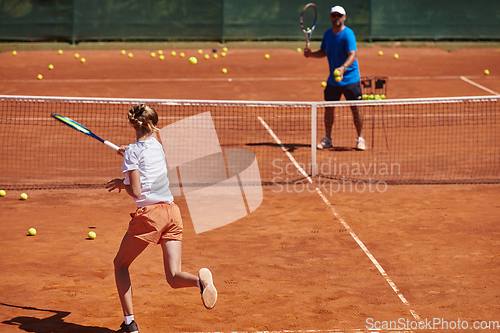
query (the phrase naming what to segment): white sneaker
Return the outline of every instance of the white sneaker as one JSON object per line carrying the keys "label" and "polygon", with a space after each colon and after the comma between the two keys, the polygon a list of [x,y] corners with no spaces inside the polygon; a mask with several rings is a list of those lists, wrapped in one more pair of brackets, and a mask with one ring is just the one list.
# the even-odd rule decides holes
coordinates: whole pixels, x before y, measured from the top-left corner
{"label": "white sneaker", "polygon": [[326,136],[325,136],[317,146],[318,150],[319,149],[331,148],[332,146],[332,140]]}
{"label": "white sneaker", "polygon": [[198,275],[200,282],[201,295],[204,306],[208,309],[212,309],[214,307],[217,300],[217,291],[213,283],[213,279],[210,270],[206,268],[199,269]]}
{"label": "white sneaker", "polygon": [[362,151],[366,150],[366,144],[365,140],[361,137],[358,137],[357,142],[357,149],[360,150],[364,150]]}

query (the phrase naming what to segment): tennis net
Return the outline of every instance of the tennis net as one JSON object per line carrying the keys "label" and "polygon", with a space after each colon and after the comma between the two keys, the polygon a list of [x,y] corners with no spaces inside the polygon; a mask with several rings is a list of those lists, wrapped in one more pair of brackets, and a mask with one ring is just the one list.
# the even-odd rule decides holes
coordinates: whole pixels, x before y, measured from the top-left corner
{"label": "tennis net", "polygon": [[[310,176],[314,179],[330,179],[360,183],[411,184],[500,183],[500,96],[449,98],[329,102],[283,102],[119,99],[19,96],[0,96],[0,134],[3,143],[0,152],[0,189],[37,189],[99,187],[112,178],[121,177],[122,158],[105,145],[54,120],[50,115],[56,113],[72,119],[87,127],[97,135],[120,146],[134,142],[135,135],[126,118],[126,112],[135,104],[144,103],[153,107],[160,116],[159,128],[169,128],[173,124],[193,127],[181,132],[190,135],[168,136],[179,148],[177,160],[186,162],[190,159],[205,157],[192,151],[205,151],[207,156],[215,151],[207,143],[213,144],[213,136],[207,139],[206,123],[184,122],[201,114],[209,115],[221,152],[238,149],[254,152],[262,184],[276,184],[293,183]],[[335,107],[335,120],[332,135],[334,147],[320,150],[315,146],[325,133],[323,122],[325,108]],[[368,148],[364,151],[356,150],[356,130],[351,113],[353,107],[363,114],[363,134]],[[175,178],[178,162],[169,174]]]}

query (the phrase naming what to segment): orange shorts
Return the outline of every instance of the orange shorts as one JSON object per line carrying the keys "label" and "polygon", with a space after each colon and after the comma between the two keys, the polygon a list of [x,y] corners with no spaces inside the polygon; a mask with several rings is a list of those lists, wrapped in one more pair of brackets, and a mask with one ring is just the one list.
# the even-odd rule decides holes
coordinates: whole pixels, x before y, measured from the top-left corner
{"label": "orange shorts", "polygon": [[129,224],[128,233],[133,236],[152,244],[159,244],[161,240],[182,240],[183,225],[180,210],[176,204],[159,203],[138,208],[135,213],[131,213],[132,219]]}

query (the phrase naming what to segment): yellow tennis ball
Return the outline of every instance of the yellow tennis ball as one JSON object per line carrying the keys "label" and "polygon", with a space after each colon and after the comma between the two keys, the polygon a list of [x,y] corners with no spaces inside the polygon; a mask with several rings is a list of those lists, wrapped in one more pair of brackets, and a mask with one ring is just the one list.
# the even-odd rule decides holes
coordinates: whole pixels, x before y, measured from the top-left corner
{"label": "yellow tennis ball", "polygon": [[23,200],[27,200],[28,197],[26,193],[23,193],[20,195],[20,199]]}
{"label": "yellow tennis ball", "polygon": [[394,54],[394,58],[397,59],[399,58],[399,55],[398,54]]}
{"label": "yellow tennis ball", "polygon": [[94,239],[96,238],[96,233],[94,231],[90,231],[88,234],[88,238],[93,240]]}
{"label": "yellow tennis ball", "polygon": [[183,52],[181,52],[180,55],[180,57],[185,57],[185,53]]}
{"label": "yellow tennis ball", "polygon": [[366,94],[362,94],[362,100],[367,100],[368,99],[368,95]]}
{"label": "yellow tennis ball", "polygon": [[159,58],[160,60],[164,60],[164,55],[160,55]]}
{"label": "yellow tennis ball", "polygon": [[324,81],[321,82],[322,87],[326,87],[327,85],[328,84]]}
{"label": "yellow tennis ball", "polygon": [[380,97],[382,100],[386,99],[386,95],[385,94],[381,94]]}
{"label": "yellow tennis ball", "polygon": [[74,57],[77,58],[79,58],[81,56],[77,53],[75,53]]}
{"label": "yellow tennis ball", "polygon": [[223,52],[227,52],[228,51],[227,47],[223,47],[222,51],[223,49]]}
{"label": "yellow tennis ball", "polygon": [[121,55],[125,55],[126,53],[126,51],[125,50],[121,50]]}
{"label": "yellow tennis ball", "polygon": [[374,95],[372,94],[371,93],[368,97],[368,100],[373,100],[374,99]]}
{"label": "yellow tennis ball", "polygon": [[335,70],[334,71],[334,76],[340,76],[341,75],[339,70],[337,69]]}
{"label": "yellow tennis ball", "polygon": [[128,57],[131,58],[133,57],[133,54],[132,53],[128,53]]}
{"label": "yellow tennis ball", "polygon": [[50,63],[48,67],[49,69],[50,70],[51,70],[55,67],[51,64]]}
{"label": "yellow tennis ball", "polygon": [[42,78],[44,77],[40,74],[36,77],[40,80],[44,79]]}
{"label": "yellow tennis ball", "polygon": [[172,51],[171,54],[172,56],[176,56],[176,51]]}
{"label": "yellow tennis ball", "polygon": [[335,76],[335,81],[338,82],[342,81],[342,77],[340,76]]}
{"label": "yellow tennis ball", "polygon": [[301,48],[297,48],[297,52],[300,52],[298,53],[302,52],[302,49]]}
{"label": "yellow tennis ball", "polygon": [[31,228],[28,230],[28,234],[31,236],[35,236],[37,231],[36,230],[35,228]]}
{"label": "yellow tennis ball", "polygon": [[205,54],[204,57],[205,59],[209,59],[209,55],[207,54]]}
{"label": "yellow tennis ball", "polygon": [[81,58],[80,62],[81,61],[83,63],[87,62],[86,61],[86,59],[85,58]]}
{"label": "yellow tennis ball", "polygon": [[163,51],[162,50],[158,50],[158,54],[161,55],[163,55]]}
{"label": "yellow tennis ball", "polygon": [[60,55],[64,54],[63,53],[63,50],[59,50],[58,53]]}
{"label": "yellow tennis ball", "polygon": [[269,54],[265,54],[265,58],[268,59],[270,58],[270,55]]}
{"label": "yellow tennis ball", "polygon": [[156,55],[153,51],[151,54],[152,59],[153,58],[157,56]]}
{"label": "yellow tennis ball", "polygon": [[485,75],[489,75],[490,73],[488,69],[485,69],[484,72]]}
{"label": "yellow tennis ball", "polygon": [[378,51],[378,55],[381,56],[383,55],[383,51],[379,50],[381,51]]}
{"label": "yellow tennis ball", "polygon": [[213,54],[213,58],[216,59],[218,58],[218,54]]}
{"label": "yellow tennis ball", "polygon": [[381,100],[381,96],[379,94],[375,94],[374,97],[375,100]]}
{"label": "yellow tennis ball", "polygon": [[189,58],[189,62],[192,66],[193,65],[197,64],[197,58],[195,57],[191,57]]}
{"label": "yellow tennis ball", "polygon": [[224,57],[226,56],[226,52],[221,52],[221,56]]}
{"label": "yellow tennis ball", "polygon": [[6,191],[4,190],[0,190],[0,197],[5,197],[6,195]]}
{"label": "yellow tennis ball", "polygon": [[225,68],[223,68],[222,71],[222,73],[226,74],[227,73],[227,69]]}
{"label": "yellow tennis ball", "polygon": [[198,51],[198,54],[202,54],[203,52],[202,48],[201,50],[200,48]]}
{"label": "yellow tennis ball", "polygon": [[17,51],[14,50],[12,53],[13,56],[16,56],[17,55]]}

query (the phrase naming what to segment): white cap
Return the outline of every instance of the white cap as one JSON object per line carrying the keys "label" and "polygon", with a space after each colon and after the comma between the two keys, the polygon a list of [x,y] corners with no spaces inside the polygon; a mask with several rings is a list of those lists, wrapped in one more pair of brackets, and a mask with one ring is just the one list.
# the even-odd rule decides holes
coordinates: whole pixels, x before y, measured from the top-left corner
{"label": "white cap", "polygon": [[343,15],[346,15],[346,13],[343,7],[336,5],[338,6],[335,6],[331,8],[331,12],[329,13],[333,13],[335,12],[339,13]]}

